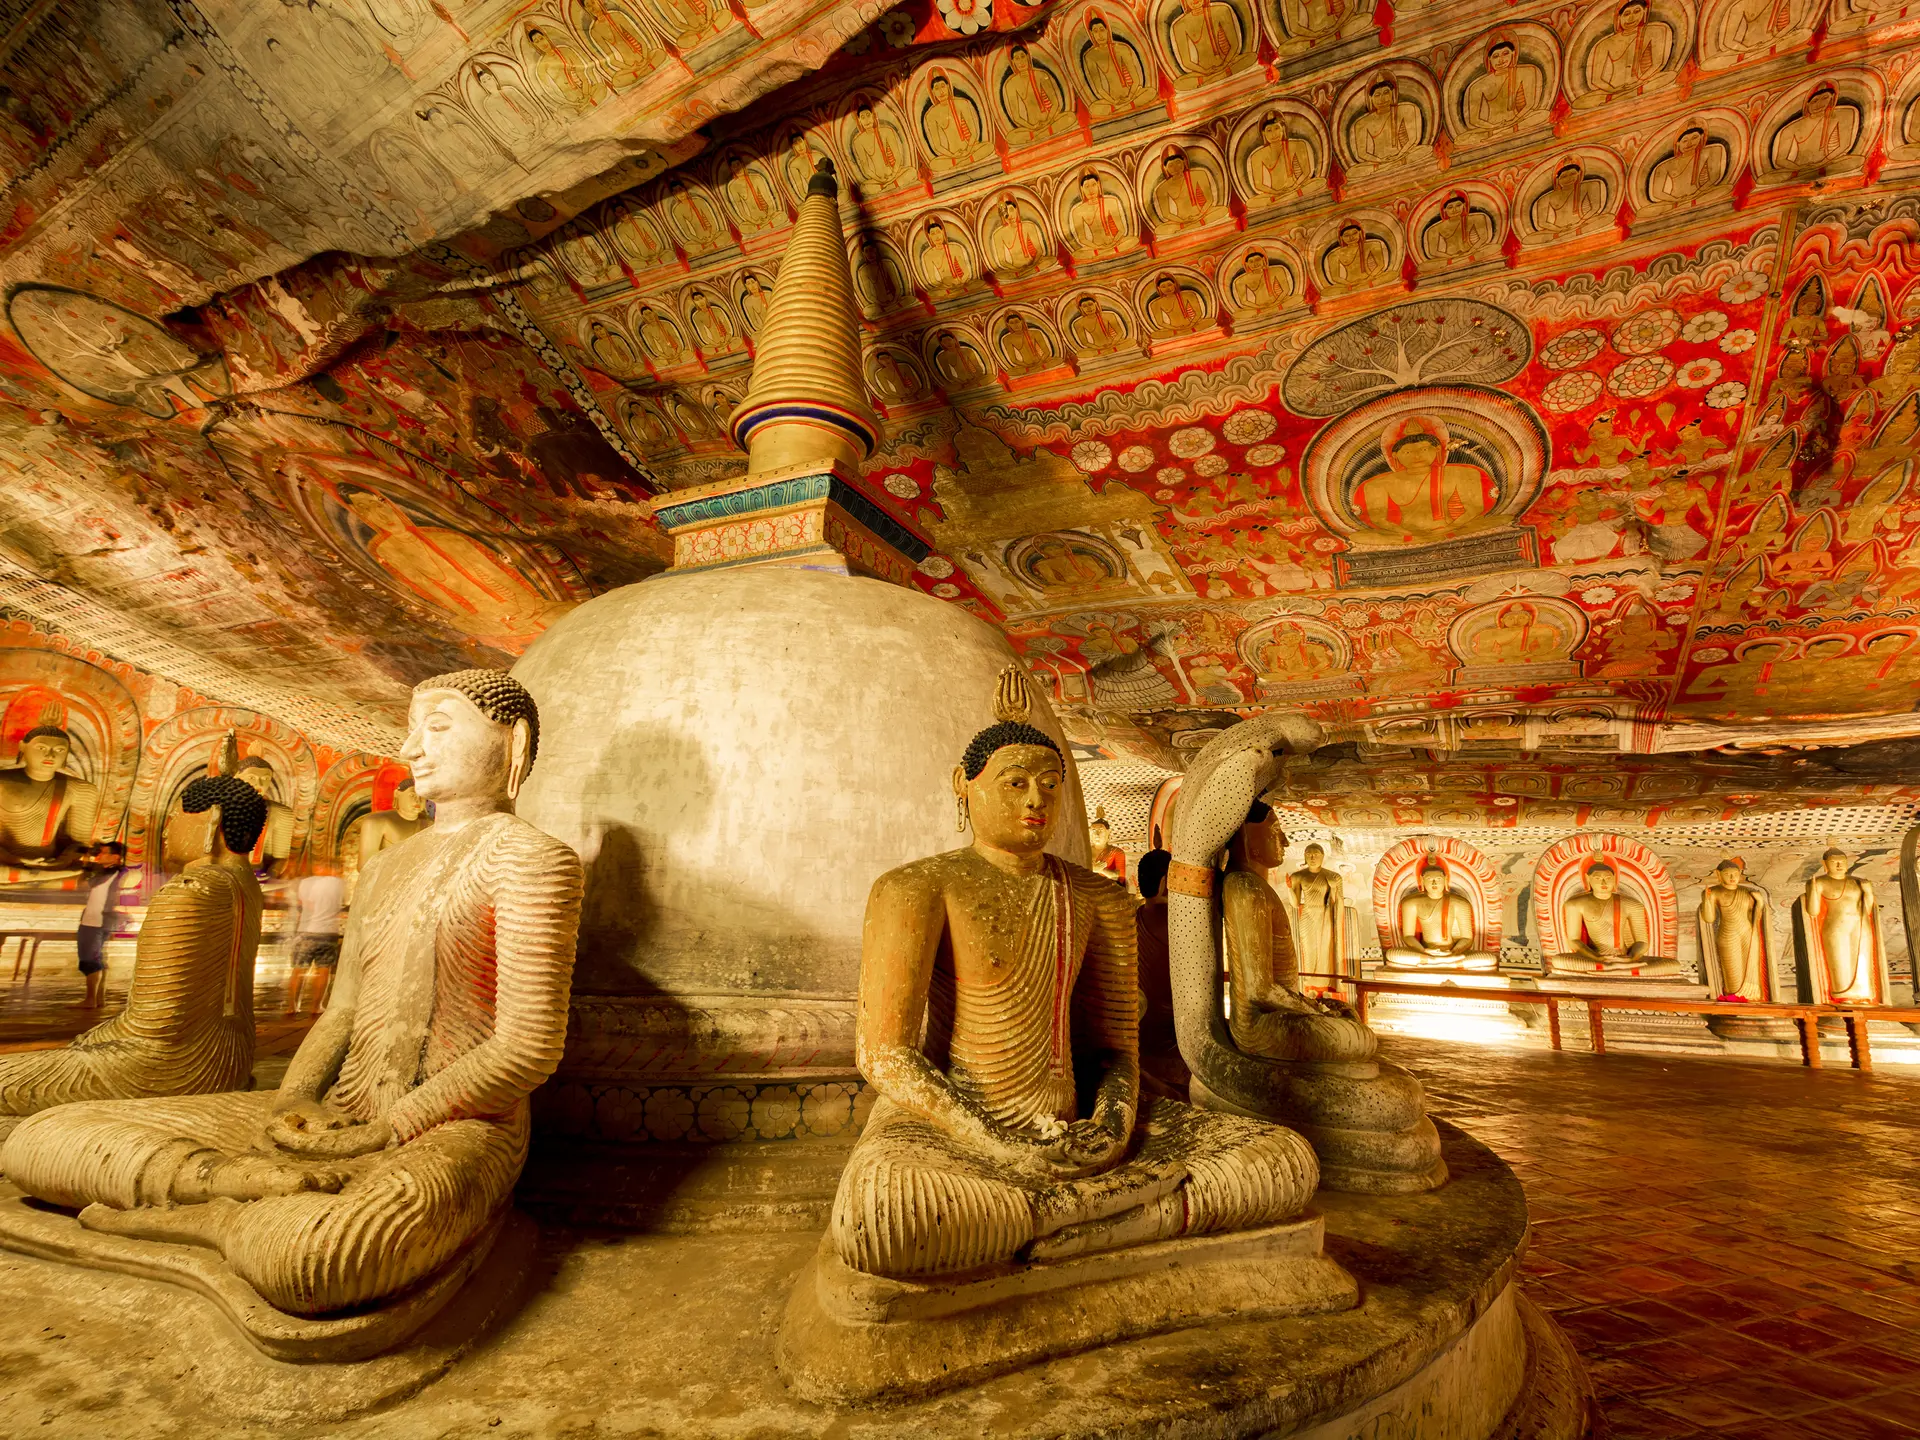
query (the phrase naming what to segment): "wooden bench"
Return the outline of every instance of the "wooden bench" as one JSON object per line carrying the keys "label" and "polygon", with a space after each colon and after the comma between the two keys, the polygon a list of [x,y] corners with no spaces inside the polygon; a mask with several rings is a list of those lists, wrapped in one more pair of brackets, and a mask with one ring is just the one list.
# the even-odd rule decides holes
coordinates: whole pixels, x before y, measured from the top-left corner
{"label": "wooden bench", "polygon": [[1370,993],[1546,1005],[1552,1049],[1562,1049],[1561,1003],[1583,1004],[1587,1007],[1593,1053],[1605,1054],[1604,1013],[1608,1010],[1792,1019],[1797,1027],[1803,1066],[1819,1068],[1822,1062],[1817,1026],[1821,1018],[1839,1018],[1845,1025],[1852,1067],[1862,1070],[1872,1070],[1868,1025],[1873,1020],[1920,1021],[1920,1007],[1864,1007],[1792,1002],[1740,1003],[1700,999],[1660,998],[1577,991],[1550,992],[1521,989],[1483,989],[1470,985],[1437,985],[1371,979],[1323,972],[1300,972],[1303,978],[1329,980],[1354,989],[1356,1014],[1365,1023]]}
{"label": "wooden bench", "polygon": [[[45,941],[71,941],[75,939],[77,926],[69,926],[62,928],[0,928],[0,961],[4,960],[5,949],[9,942],[18,941],[11,979],[19,979],[23,962],[26,970],[25,983],[31,984],[40,946]],[[136,938],[139,932],[138,925],[130,928],[117,928],[108,936],[109,940]]]}

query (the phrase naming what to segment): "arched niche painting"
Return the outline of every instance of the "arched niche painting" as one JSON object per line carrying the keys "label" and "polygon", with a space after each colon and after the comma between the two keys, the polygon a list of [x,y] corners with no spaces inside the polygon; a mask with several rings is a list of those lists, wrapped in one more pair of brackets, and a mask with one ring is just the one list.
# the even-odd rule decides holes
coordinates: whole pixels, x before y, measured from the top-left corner
{"label": "arched niche painting", "polygon": [[882,196],[914,181],[918,170],[918,152],[909,139],[909,129],[890,99],[876,93],[858,92],[847,101],[837,128],[840,147],[850,163],[853,178],[864,196]]}
{"label": "arched niche painting", "polygon": [[1728,202],[1746,156],[1744,121],[1737,111],[1718,109],[1692,114],[1656,138],[1636,162],[1631,182],[1636,216],[1653,216]]}
{"label": "arched niche painting", "polygon": [[705,186],[673,174],[664,182],[658,202],[660,212],[673,236],[691,258],[714,253],[731,245],[731,233],[719,207]]}
{"label": "arched niche painting", "polygon": [[1210,143],[1191,137],[1180,137],[1149,149],[1140,164],[1138,186],[1146,216],[1156,235],[1163,236],[1199,230],[1228,217],[1228,181],[1220,154]]}
{"label": "arched niche painting", "polygon": [[1217,304],[1207,280],[1199,271],[1183,266],[1165,266],[1149,271],[1136,288],[1135,309],[1143,318],[1148,339],[1167,340],[1212,329],[1216,322]]}
{"label": "arched niche painting", "polygon": [[1319,286],[1330,295],[1398,285],[1405,246],[1397,223],[1384,211],[1364,210],[1347,213],[1319,232],[1312,247]]}
{"label": "arched niche painting", "polygon": [[926,361],[939,384],[948,391],[968,391],[982,388],[993,383],[996,367],[984,352],[977,336],[964,326],[934,326],[926,335],[924,343]]}
{"label": "arched niche painting", "polygon": [[673,261],[674,251],[650,209],[629,199],[611,201],[600,213],[598,227],[600,233],[610,239],[616,251],[638,272]]}
{"label": "arched niche painting", "polygon": [[1900,88],[1890,107],[1891,115],[1886,141],[1889,164],[1902,167],[1920,165],[1920,67],[1917,67]]}
{"label": "arched niche painting", "polygon": [[899,345],[883,344],[876,347],[866,360],[865,373],[870,392],[885,405],[909,405],[927,399],[930,393],[922,363]]}
{"label": "arched niche painting", "polygon": [[579,352],[588,366],[617,381],[627,381],[647,374],[647,367],[634,343],[616,319],[607,314],[592,314],[581,318],[578,325]]}
{"label": "arched niche painting", "polygon": [[937,300],[956,295],[976,285],[980,277],[980,266],[962,220],[952,212],[940,211],[916,217],[909,242],[914,279],[931,296]]}
{"label": "arched niche painting", "polygon": [[30,283],[15,289],[7,300],[8,319],[33,357],[59,379],[85,395],[163,419],[182,409],[199,409],[231,389],[225,363],[221,355],[200,353],[156,322],[110,301],[63,287]]}
{"label": "arched niche painting", "polygon": [[1288,686],[1317,684],[1339,677],[1352,670],[1352,647],[1345,632],[1318,619],[1289,614],[1248,627],[1237,640],[1238,652],[1248,668],[1259,676],[1264,690]]}
{"label": "arched niche painting", "polygon": [[695,358],[688,346],[684,333],[664,303],[649,300],[637,303],[630,312],[629,321],[631,331],[641,350],[657,369],[668,369],[691,362]]}
{"label": "arched niche painting", "polygon": [[1328,135],[1318,114],[1297,101],[1283,100],[1254,108],[1239,124],[1228,143],[1236,185],[1251,210],[1262,209],[1325,191],[1329,157]]}
{"label": "arched niche painting", "polygon": [[1000,280],[1019,279],[1056,265],[1057,258],[1042,205],[1033,192],[1016,186],[994,192],[989,202],[983,206],[977,228],[988,269]]}
{"label": "arched niche painting", "polygon": [[1519,21],[1488,32],[1467,43],[1446,74],[1443,86],[1445,121],[1457,147],[1468,148],[1493,144],[1551,124],[1552,105],[1560,87],[1560,49],[1554,34],[1543,25]]}
{"label": "arched niche painting", "polygon": [[1088,6],[1063,29],[1059,42],[1069,57],[1070,78],[1085,100],[1089,115],[1097,123],[1146,110],[1161,109],[1158,90],[1158,71],[1152,47],[1128,8],[1118,4]]}
{"label": "arched niche painting", "polygon": [[767,271],[756,269],[744,269],[733,275],[728,288],[735,311],[740,317],[748,335],[756,335],[764,321],[770,304],[774,280]]}
{"label": "arched niche painting", "polygon": [[906,264],[891,241],[868,229],[856,233],[849,245],[851,266],[857,295],[863,314],[871,320],[916,305],[914,283],[910,280]]}
{"label": "arched niche painting", "polygon": [[[1314,435],[1301,460],[1301,474],[1308,504],[1318,519],[1351,547],[1344,566],[1355,577],[1396,574],[1417,562],[1434,574],[1461,573],[1532,561],[1531,535],[1515,529],[1517,519],[1538,493],[1548,465],[1549,445],[1543,422],[1523,400],[1488,387],[1440,384],[1390,392],[1352,408]],[[1421,551],[1399,562],[1384,552]]]}
{"label": "arched niche painting", "polygon": [[1028,306],[1011,306],[989,318],[988,329],[995,356],[1010,378],[1019,380],[1058,368],[1064,361],[1063,349],[1049,322],[1039,311]]}
{"label": "arched niche painting", "polygon": [[1091,600],[1128,585],[1129,571],[1125,556],[1111,543],[1087,532],[1071,530],[1039,534],[1016,542],[1007,549],[1007,564],[1014,575],[1051,601],[1086,599]]}
{"label": "arched niche painting", "polygon": [[1266,321],[1304,303],[1298,261],[1287,248],[1274,241],[1260,241],[1237,248],[1220,268],[1225,304],[1238,323]]}
{"label": "arched niche painting", "polygon": [[1803,182],[1833,176],[1857,173],[1864,168],[1866,151],[1879,123],[1879,81],[1864,72],[1837,72],[1801,87],[1768,112],[1759,125],[1755,159],[1756,183],[1763,185]]}
{"label": "arched niche painting", "polygon": [[1414,214],[1415,255],[1423,270],[1455,268],[1499,257],[1506,229],[1503,197],[1493,187],[1473,183],[1429,197]]}
{"label": "arched niche painting", "polygon": [[1133,325],[1128,306],[1111,292],[1095,288],[1072,290],[1059,304],[1060,331],[1075,354],[1087,358],[1117,356],[1135,348]]}
{"label": "arched niche painting", "polygon": [[1272,36],[1276,56],[1282,59],[1306,55],[1341,41],[1367,38],[1378,33],[1373,17],[1373,7],[1364,0],[1264,0],[1263,12]]}
{"label": "arched niche painting", "polygon": [[785,203],[765,163],[740,147],[729,147],[714,165],[712,181],[726,209],[743,236],[760,234],[786,226],[790,217]]}
{"label": "arched niche painting", "polygon": [[1065,175],[1056,189],[1054,207],[1058,229],[1071,255],[1082,264],[1110,260],[1139,248],[1140,240],[1137,213],[1128,182],[1118,170],[1102,161],[1079,165]]}
{"label": "arched niche painting", "polygon": [[1439,130],[1439,93],[1429,73],[1412,63],[1397,62],[1364,72],[1345,89],[1334,107],[1333,135],[1350,180],[1432,163],[1433,144]]}
{"label": "arched niche painting", "polygon": [[627,439],[644,453],[656,454],[679,448],[679,440],[659,411],[653,400],[626,393],[620,397],[614,412],[621,430]]}
{"label": "arched niche painting", "polygon": [[1558,154],[1534,170],[1521,184],[1514,220],[1523,244],[1540,245],[1554,244],[1614,230],[1625,179],[1618,157],[1597,147],[1580,147]]}
{"label": "arched niche painting", "polygon": [[[765,161],[778,175],[791,205],[796,208],[805,200],[809,184],[820,159],[833,159],[846,180],[861,177],[845,175],[844,162],[835,155],[822,136],[816,134],[805,125],[790,123],[777,129],[774,148]],[[896,134],[904,134],[896,124]]]}
{"label": "arched niche painting", "polygon": [[711,285],[692,285],[681,294],[680,315],[695,344],[702,354],[710,358],[744,353],[745,343],[738,320],[730,311],[721,291]]}
{"label": "arched niche painting", "polygon": [[936,179],[960,173],[997,160],[992,122],[987,104],[983,103],[984,85],[973,71],[952,60],[931,61],[916,71],[910,84],[908,106],[917,145],[929,156],[929,166]]}
{"label": "arched niche painting", "polygon": [[1687,0],[1601,0],[1584,13],[1566,47],[1565,90],[1574,109],[1593,109],[1665,90],[1675,84],[1690,54],[1695,27],[1694,11]]}
{"label": "arched niche painting", "polygon": [[1449,627],[1447,644],[1461,666],[1461,678],[1477,680],[1567,678],[1579,674],[1572,656],[1587,635],[1588,621],[1579,607],[1556,597],[1523,593],[1484,603],[1462,612]]}
{"label": "arched niche painting", "polygon": [[519,157],[538,149],[543,142],[543,132],[549,123],[546,109],[534,98],[517,63],[491,52],[472,61],[464,72],[460,95],[468,111],[477,117],[495,141],[511,155]]}
{"label": "arched niche painting", "polygon": [[1152,10],[1155,43],[1164,67],[1171,73],[1176,93],[1209,87],[1253,65],[1258,41],[1258,24],[1248,0],[1159,0]]}
{"label": "arched niche painting", "polygon": [[1825,8],[1818,0],[1706,0],[1701,12],[1699,57],[1702,70],[1722,70],[1777,54],[1803,49]]}
{"label": "arched niche painting", "polygon": [[1018,40],[990,57],[990,88],[1010,149],[1077,131],[1078,121],[1064,63],[1037,41]]}

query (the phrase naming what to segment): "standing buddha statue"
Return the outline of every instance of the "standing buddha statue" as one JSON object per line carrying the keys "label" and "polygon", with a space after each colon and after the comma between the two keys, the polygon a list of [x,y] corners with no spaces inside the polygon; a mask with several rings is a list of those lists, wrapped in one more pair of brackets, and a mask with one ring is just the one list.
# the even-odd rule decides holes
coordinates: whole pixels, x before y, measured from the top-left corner
{"label": "standing buddha statue", "polygon": [[1823,1003],[1864,1004],[1886,1003],[1881,984],[1885,963],[1878,921],[1877,900],[1872,883],[1849,875],[1850,856],[1834,847],[1822,855],[1822,870],[1809,879],[1803,900],[1807,939],[1815,961]]}
{"label": "standing buddha statue", "polygon": [[432,823],[425,815],[426,801],[419,795],[413,779],[409,777],[399,783],[393,794],[391,810],[370,813],[361,827],[359,843],[359,863],[363,867],[376,855],[412,837]]}
{"label": "standing buddha statue", "polygon": [[[171,865],[184,868],[150,903],[138,937],[134,971],[125,1010],[61,1048],[0,1057],[0,1117],[22,1116],[78,1101],[203,1094],[241,1089],[249,1082],[254,1056],[253,986],[263,900],[247,857],[266,818],[258,793],[232,776],[232,740],[229,734],[226,764],[185,787],[182,814],[166,829]],[[0,1118],[0,1134],[13,1125]]]}
{"label": "standing buddha statue", "polygon": [[1345,974],[1345,904],[1343,876],[1325,867],[1325,849],[1319,844],[1308,844],[1303,853],[1303,867],[1285,877],[1293,908],[1293,936],[1298,964],[1311,974]]}
{"label": "standing buddha statue", "polygon": [[43,724],[28,731],[19,748],[16,766],[0,771],[0,884],[40,884],[78,874],[78,862],[91,849],[99,799],[97,787],[63,771],[73,746],[68,732],[56,724]]}
{"label": "standing buddha statue", "polygon": [[1063,758],[1050,736],[1026,723],[1029,702],[1024,678],[1010,666],[998,691],[995,723],[974,738],[952,778],[962,827],[972,825],[973,844],[891,870],[875,883],[866,913],[856,1036],[856,1064],[879,1096],[843,1175],[833,1207],[830,1243],[845,1266],[874,1275],[911,1278],[1123,1248],[1174,1237],[1269,1225],[1298,1214],[1316,1187],[1317,1169],[1308,1143],[1276,1125],[1162,1100],[1141,1111],[1137,1049],[1138,1000],[1133,902],[1121,888],[1045,852],[1067,784]]}
{"label": "standing buddha statue", "polygon": [[1743,861],[1731,857],[1719,863],[1710,882],[1703,889],[1698,915],[1703,941],[1702,952],[1717,979],[1715,999],[1728,1002],[1765,1002],[1771,999],[1770,942],[1766,922],[1766,900],[1760,891],[1745,883]]}
{"label": "standing buddha statue", "polygon": [[514,799],[538,749],[538,713],[530,694],[503,671],[467,670],[435,677],[415,687],[402,757],[439,813],[434,829],[378,856],[363,874],[330,1006],[299,1047],[279,1091],[95,1102],[60,1107],[27,1118],[0,1149],[0,1170],[27,1195],[80,1211],[81,1227],[145,1240],[210,1247],[273,1308],[309,1317],[380,1307],[426,1283],[488,1235],[510,1200],[528,1148],[530,1094],[556,1067],[564,1044],[583,875],[575,852],[513,815]]}

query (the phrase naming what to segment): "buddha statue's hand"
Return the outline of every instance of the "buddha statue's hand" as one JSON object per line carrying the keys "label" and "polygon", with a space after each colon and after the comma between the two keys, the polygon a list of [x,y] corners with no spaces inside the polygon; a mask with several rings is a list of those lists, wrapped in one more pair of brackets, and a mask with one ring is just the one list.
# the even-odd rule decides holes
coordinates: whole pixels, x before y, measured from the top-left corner
{"label": "buddha statue's hand", "polygon": [[362,1124],[333,1112],[311,1125],[300,1113],[278,1115],[267,1127],[268,1136],[277,1148],[296,1154],[325,1159],[349,1159],[388,1148],[397,1142],[392,1127],[384,1118]]}
{"label": "buddha statue's hand", "polygon": [[1021,1174],[1040,1179],[1057,1180],[1079,1178],[1098,1171],[1102,1166],[1082,1156],[1071,1142],[1067,1126],[1046,1134],[1036,1134],[993,1124],[988,1131],[989,1151],[995,1159]]}
{"label": "buddha statue's hand", "polygon": [[1104,1169],[1118,1159],[1124,1150],[1131,1133],[1130,1117],[1118,1111],[1070,1122],[1061,1140],[1065,1159],[1078,1165]]}

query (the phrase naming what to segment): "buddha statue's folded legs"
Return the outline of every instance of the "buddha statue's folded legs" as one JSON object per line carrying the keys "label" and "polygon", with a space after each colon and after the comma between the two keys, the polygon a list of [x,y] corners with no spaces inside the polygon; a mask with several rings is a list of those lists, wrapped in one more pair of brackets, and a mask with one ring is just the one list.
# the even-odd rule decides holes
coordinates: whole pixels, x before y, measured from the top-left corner
{"label": "buddha statue's folded legs", "polygon": [[526,1154],[528,1128],[524,1113],[510,1121],[462,1120],[440,1125],[400,1147],[346,1160],[316,1160],[256,1149],[277,1108],[277,1095],[235,1094],[104,1102],[41,1113],[24,1121],[0,1153],[8,1179],[43,1201],[80,1210],[83,1227],[134,1238],[212,1247],[275,1308],[297,1315],[324,1315],[381,1303],[411,1289],[471,1244],[508,1203]]}
{"label": "buddha statue's folded legs", "polygon": [[1383,961],[1387,967],[1397,969],[1420,969],[1490,971],[1497,969],[1499,961],[1497,956],[1484,950],[1470,949],[1463,951],[1442,950],[1438,951],[1406,946],[1388,946],[1383,951]]}
{"label": "buddha statue's folded legs", "polygon": [[853,1269],[892,1277],[959,1272],[1020,1259],[1049,1259],[1166,1239],[1274,1224],[1298,1214],[1316,1186],[1317,1170],[1310,1147],[1295,1133],[1260,1121],[1203,1112],[1173,1101],[1157,1101],[1141,1119],[1128,1158],[1113,1168],[1082,1179],[1050,1180],[1014,1174],[958,1144],[945,1132],[883,1100],[878,1102],[841,1179],[830,1230],[838,1256]]}
{"label": "buddha statue's folded legs", "polygon": [[1609,956],[1586,953],[1557,953],[1544,956],[1544,968],[1548,974],[1556,977],[1597,979],[1676,978],[1686,975],[1686,967],[1677,959],[1655,956]]}

